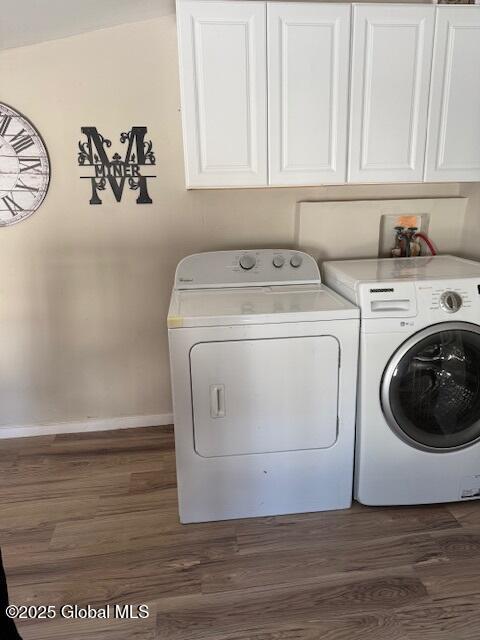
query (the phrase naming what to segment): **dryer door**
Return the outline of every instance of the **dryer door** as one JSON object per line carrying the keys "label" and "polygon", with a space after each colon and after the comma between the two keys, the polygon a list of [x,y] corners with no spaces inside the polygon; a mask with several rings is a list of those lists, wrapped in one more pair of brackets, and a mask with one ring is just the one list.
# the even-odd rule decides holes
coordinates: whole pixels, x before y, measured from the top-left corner
{"label": "dryer door", "polygon": [[381,387],[381,401],[384,414],[391,428],[411,445],[424,450],[441,452],[468,446],[480,438],[480,327],[465,322],[449,322],[431,326],[412,336],[401,346],[391,359],[384,372]]}
{"label": "dryer door", "polygon": [[299,337],[200,343],[193,347],[190,354],[195,450],[200,456],[209,457],[287,451],[330,447],[336,442],[337,433],[339,342],[332,336]]}

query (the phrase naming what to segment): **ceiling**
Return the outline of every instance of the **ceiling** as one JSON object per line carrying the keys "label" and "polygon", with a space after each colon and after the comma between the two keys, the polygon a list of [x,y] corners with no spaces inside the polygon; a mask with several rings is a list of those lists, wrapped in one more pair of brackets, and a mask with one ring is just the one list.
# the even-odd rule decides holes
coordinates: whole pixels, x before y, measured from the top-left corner
{"label": "ceiling", "polygon": [[13,48],[65,37],[117,25],[151,19],[174,12],[174,0],[0,0],[0,49]]}

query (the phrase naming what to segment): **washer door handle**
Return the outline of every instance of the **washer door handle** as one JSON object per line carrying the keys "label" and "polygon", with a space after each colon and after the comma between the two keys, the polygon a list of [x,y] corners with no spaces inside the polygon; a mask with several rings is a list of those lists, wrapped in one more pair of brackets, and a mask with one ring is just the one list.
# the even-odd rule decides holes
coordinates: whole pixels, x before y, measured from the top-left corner
{"label": "washer door handle", "polygon": [[210,412],[212,418],[221,418],[225,417],[226,413],[225,406],[225,384],[215,384],[210,386]]}

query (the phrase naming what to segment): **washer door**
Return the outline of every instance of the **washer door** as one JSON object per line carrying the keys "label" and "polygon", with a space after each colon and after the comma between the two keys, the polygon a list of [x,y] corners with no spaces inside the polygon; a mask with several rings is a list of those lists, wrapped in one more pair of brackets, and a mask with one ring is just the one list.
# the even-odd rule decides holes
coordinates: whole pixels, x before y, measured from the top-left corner
{"label": "washer door", "polygon": [[417,448],[432,451],[445,451],[468,446],[480,438],[480,327],[465,322],[449,322],[431,326],[417,333],[403,343],[391,359],[384,372],[381,385],[381,402],[383,411],[389,425],[398,435]]}

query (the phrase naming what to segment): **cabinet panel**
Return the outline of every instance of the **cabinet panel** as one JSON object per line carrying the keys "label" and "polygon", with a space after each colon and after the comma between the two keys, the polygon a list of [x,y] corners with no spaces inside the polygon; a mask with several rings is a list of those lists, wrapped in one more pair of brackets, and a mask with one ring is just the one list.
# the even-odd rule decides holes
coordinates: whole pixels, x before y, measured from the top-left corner
{"label": "cabinet panel", "polygon": [[354,24],[352,70],[349,165],[349,182],[394,182],[419,181],[423,180],[430,78],[435,7],[422,5],[354,5]]}
{"label": "cabinet panel", "polygon": [[240,186],[263,185],[267,184],[266,95],[266,6],[264,2],[219,2],[179,0],[177,4],[182,111],[187,186]]}
{"label": "cabinet panel", "polygon": [[431,93],[430,116],[428,135],[426,168],[425,177],[426,181],[480,181],[480,6],[450,7],[437,7],[437,17]]}
{"label": "cabinet panel", "polygon": [[279,185],[294,184],[341,183],[346,181],[346,166],[351,6],[307,3],[268,3],[267,16],[268,41],[269,121],[269,157],[270,183]]}

